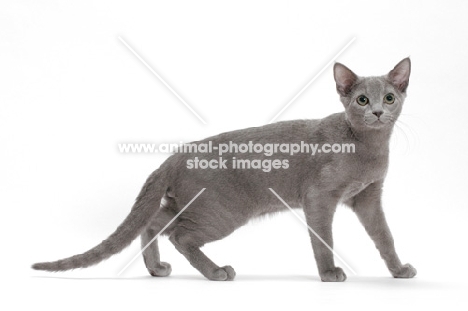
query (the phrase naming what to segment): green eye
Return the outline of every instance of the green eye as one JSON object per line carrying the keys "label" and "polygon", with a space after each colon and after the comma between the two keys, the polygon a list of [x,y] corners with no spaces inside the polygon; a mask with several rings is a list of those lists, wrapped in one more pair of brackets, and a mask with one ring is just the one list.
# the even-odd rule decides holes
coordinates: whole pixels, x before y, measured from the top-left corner
{"label": "green eye", "polygon": [[368,99],[366,96],[362,95],[360,95],[356,100],[359,105],[363,106],[367,105],[369,100]]}
{"label": "green eye", "polygon": [[389,104],[393,104],[395,100],[395,98],[393,94],[392,93],[388,93],[390,94],[385,95],[384,99],[385,103]]}

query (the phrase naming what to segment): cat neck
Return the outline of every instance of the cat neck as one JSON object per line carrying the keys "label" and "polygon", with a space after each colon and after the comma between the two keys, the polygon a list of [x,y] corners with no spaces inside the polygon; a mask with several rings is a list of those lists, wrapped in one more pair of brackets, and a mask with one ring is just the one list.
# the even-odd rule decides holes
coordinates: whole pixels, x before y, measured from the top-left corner
{"label": "cat neck", "polygon": [[380,128],[359,128],[352,125],[350,121],[346,117],[345,121],[349,131],[352,137],[357,141],[361,143],[370,147],[372,146],[387,147],[389,146],[390,139],[393,129],[393,125]]}

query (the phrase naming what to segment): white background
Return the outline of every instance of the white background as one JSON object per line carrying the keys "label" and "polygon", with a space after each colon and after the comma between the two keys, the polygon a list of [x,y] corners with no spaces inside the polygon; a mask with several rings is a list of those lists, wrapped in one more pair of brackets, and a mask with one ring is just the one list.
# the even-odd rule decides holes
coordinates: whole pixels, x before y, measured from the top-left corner
{"label": "white background", "polygon": [[[466,239],[467,233],[466,179],[468,175],[466,137],[468,67],[466,58],[468,43],[467,1],[384,1],[329,1],[325,4],[315,1],[117,1],[1,1],[0,14],[0,190],[2,253],[1,260],[3,293],[1,303],[52,310],[113,309],[220,309],[354,307],[373,310],[400,307],[466,306]],[[335,250],[356,270],[357,276],[347,270],[348,282],[338,284],[320,283],[306,229],[289,213],[253,222],[222,241],[205,246],[206,253],[219,265],[232,264],[238,275],[235,282],[207,282],[164,238],[160,242],[162,259],[172,264],[173,274],[168,278],[150,278],[140,258],[119,278],[117,273],[139,249],[139,241],[112,259],[88,269],[52,274],[30,270],[31,263],[62,258],[87,250],[108,236],[126,216],[145,178],[164,161],[167,155],[119,155],[116,144],[123,142],[172,142],[196,140],[230,130],[264,125],[354,36],[357,40],[337,59],[361,75],[385,75],[401,59],[411,55],[413,67],[407,101],[392,140],[391,164],[385,187],[384,206],[400,258],[418,268],[418,277],[410,280],[392,279],[372,243],[351,211],[340,206],[334,219]],[[320,118],[343,109],[336,95],[331,66],[278,119]],[[209,124],[204,125],[127,50],[117,37],[122,36]]]}

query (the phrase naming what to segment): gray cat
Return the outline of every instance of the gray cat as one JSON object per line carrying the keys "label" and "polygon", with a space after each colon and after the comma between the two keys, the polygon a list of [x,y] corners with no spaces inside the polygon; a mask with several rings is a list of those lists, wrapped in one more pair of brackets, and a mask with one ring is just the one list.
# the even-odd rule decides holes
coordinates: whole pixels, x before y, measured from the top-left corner
{"label": "gray cat", "polygon": [[[285,206],[268,189],[274,189],[289,205],[303,207],[308,225],[332,248],[332,221],[337,205],[341,203],[350,207],[356,214],[375,244],[393,277],[398,278],[410,278],[416,276],[416,269],[410,265],[401,263],[395,250],[392,236],[385,219],[381,204],[383,182],[388,168],[389,142],[393,127],[402,109],[410,76],[410,60],[406,57],[386,75],[378,77],[359,77],[341,63],[334,64],[334,75],[337,91],[346,111],[318,120],[299,120],[282,122],[220,134],[194,143],[203,144],[211,141],[214,146],[231,141],[237,144],[252,142],[262,144],[290,144],[296,142],[355,144],[355,153],[298,153],[293,155],[278,153],[271,157],[260,153],[242,153],[233,151],[222,156],[227,162],[224,168],[211,169],[189,168],[187,164],[194,159],[219,160],[217,152],[200,154],[186,153],[176,153],[168,158],[159,168],[148,177],[130,213],[117,230],[101,243],[87,252],[54,262],[36,263],[32,267],[37,270],[60,271],[91,266],[121,251],[140,235],[144,248],[202,188],[207,188],[163,233],[197,270],[210,280],[225,281],[235,279],[235,270],[229,266],[220,267],[210,260],[200,249],[204,244],[224,238],[253,218],[285,210]],[[346,276],[342,269],[335,266],[333,254],[314,234],[310,234],[313,249],[321,281],[344,281]],[[151,276],[168,276],[171,272],[171,265],[160,261],[157,239],[143,253],[144,262]],[[260,169],[233,169],[234,157],[246,160],[264,160],[274,158],[287,165],[271,169],[268,173]]]}

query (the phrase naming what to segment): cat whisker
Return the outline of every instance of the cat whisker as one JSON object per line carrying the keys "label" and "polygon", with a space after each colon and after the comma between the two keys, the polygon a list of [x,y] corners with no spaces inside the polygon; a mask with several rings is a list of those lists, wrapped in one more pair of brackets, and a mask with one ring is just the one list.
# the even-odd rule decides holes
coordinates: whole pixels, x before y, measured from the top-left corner
{"label": "cat whisker", "polygon": [[404,154],[407,154],[411,148],[411,144],[409,139],[403,127],[401,127],[398,123],[399,121],[392,116],[390,117],[390,121],[394,126],[397,130],[397,135],[392,136],[392,141],[395,141],[395,143],[397,146],[399,141],[398,138],[398,134],[400,133],[402,134],[404,138],[406,143],[405,145]]}
{"label": "cat whisker", "polygon": [[402,120],[400,119],[399,119],[396,121],[398,126],[404,134],[409,133],[410,135],[408,136],[411,136],[409,140],[411,142],[410,147],[414,147],[417,146],[420,140],[418,135],[416,131],[412,127]]}

